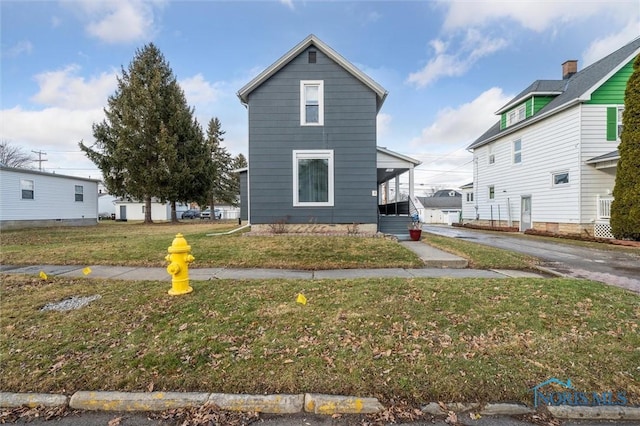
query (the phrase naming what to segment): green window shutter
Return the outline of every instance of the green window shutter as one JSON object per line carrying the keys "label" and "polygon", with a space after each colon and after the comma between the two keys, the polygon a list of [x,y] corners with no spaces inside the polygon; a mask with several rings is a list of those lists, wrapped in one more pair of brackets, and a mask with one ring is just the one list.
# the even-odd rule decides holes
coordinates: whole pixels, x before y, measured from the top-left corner
{"label": "green window shutter", "polygon": [[607,120],[606,141],[617,141],[617,107],[607,107]]}

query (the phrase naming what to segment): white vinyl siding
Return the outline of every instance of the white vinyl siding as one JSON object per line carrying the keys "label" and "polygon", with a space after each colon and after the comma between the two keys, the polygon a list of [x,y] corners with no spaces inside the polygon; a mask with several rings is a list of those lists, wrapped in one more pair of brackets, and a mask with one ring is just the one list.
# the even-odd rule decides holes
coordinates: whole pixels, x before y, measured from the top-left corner
{"label": "white vinyl siding", "polygon": [[[561,113],[492,142],[495,164],[488,166],[488,145],[475,150],[474,157],[477,164],[477,172],[474,176],[474,184],[480,219],[490,220],[492,212],[495,219],[520,221],[520,197],[525,196],[532,196],[532,222],[579,223],[579,204],[580,196],[577,190],[580,178],[580,158],[578,148],[580,144],[579,108],[576,107]],[[551,174],[560,171],[566,171],[570,173],[572,183],[552,188],[550,184]],[[515,167],[513,163],[513,142],[518,139],[524,141],[521,148],[526,148],[525,155],[520,158],[524,161]],[[489,185],[495,185],[495,199],[490,201],[488,190]]]}
{"label": "white vinyl siding", "polygon": [[585,163],[590,159],[608,153],[618,148],[616,142],[606,141],[607,125],[607,105],[582,105],[581,111],[582,122],[580,131],[582,136],[580,146],[580,176],[579,187],[582,194],[580,202],[584,223],[597,217],[596,199],[598,195],[606,196],[612,193],[615,182],[615,169],[597,169],[592,165]]}
{"label": "white vinyl siding", "polygon": [[[97,218],[98,208],[98,181],[67,176],[13,169],[2,168],[0,172],[0,219],[4,221],[75,220]],[[75,188],[78,184],[83,187],[83,203],[75,203]],[[28,182],[33,191],[33,198],[23,198],[24,191],[30,189],[23,187],[24,182]]]}

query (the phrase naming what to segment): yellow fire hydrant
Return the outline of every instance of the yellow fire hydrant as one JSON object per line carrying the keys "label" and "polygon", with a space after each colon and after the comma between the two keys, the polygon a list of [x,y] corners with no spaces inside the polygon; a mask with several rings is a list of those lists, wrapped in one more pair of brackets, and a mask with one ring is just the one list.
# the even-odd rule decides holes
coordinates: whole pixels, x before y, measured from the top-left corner
{"label": "yellow fire hydrant", "polygon": [[171,295],[177,295],[188,294],[194,290],[189,284],[188,265],[196,259],[190,254],[191,248],[181,233],[178,233],[168,249],[169,254],[164,259],[171,262],[166,269],[169,274],[172,275],[172,287],[167,293]]}

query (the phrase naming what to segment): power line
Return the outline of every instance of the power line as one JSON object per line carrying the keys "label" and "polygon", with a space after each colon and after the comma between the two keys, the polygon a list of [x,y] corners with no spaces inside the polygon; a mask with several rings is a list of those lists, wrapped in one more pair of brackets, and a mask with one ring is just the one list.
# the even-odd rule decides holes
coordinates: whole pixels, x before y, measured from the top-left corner
{"label": "power line", "polygon": [[42,163],[48,161],[47,159],[42,159],[42,155],[47,155],[47,153],[42,151],[34,151],[32,150],[33,153],[38,154],[38,160],[32,160],[39,163],[39,171],[42,171]]}

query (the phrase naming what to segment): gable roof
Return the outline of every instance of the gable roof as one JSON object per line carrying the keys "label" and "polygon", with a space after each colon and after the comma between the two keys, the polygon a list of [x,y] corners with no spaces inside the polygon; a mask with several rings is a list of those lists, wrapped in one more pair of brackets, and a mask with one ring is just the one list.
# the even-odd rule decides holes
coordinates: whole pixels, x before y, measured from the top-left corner
{"label": "gable roof", "polygon": [[576,104],[590,99],[592,93],[631,60],[640,53],[640,36],[616,51],[563,80],[539,80],[535,82],[500,109],[495,113],[500,114],[522,102],[532,96],[538,94],[556,94],[558,95],[533,116],[517,124],[501,130],[499,121],[466,148],[470,150],[480,147],[502,136],[513,132]]}
{"label": "gable roof", "polygon": [[83,177],[67,175],[60,174],[42,171],[36,170],[34,169],[18,168],[6,166],[4,164],[0,164],[0,171],[5,171],[10,172],[21,173],[34,176],[43,176],[53,178],[59,178],[79,180],[83,181],[100,183],[102,181],[99,179],[87,178]]}
{"label": "gable roof", "polygon": [[421,203],[425,208],[440,209],[461,209],[462,204],[462,200],[461,196],[449,197],[436,197],[432,196],[430,197],[417,197]]}
{"label": "gable roof", "polygon": [[376,94],[377,102],[377,110],[379,111],[388,93],[384,88],[315,36],[311,34],[252,80],[240,89],[237,94],[243,104],[247,103],[249,94],[285,66],[306,49],[313,46],[323,53],[368,87]]}

